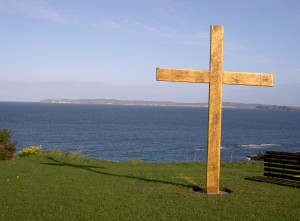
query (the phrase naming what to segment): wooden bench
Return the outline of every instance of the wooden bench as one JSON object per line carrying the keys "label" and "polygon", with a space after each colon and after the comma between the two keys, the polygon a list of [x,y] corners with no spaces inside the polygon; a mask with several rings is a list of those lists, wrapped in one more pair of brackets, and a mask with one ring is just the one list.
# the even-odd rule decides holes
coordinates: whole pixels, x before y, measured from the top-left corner
{"label": "wooden bench", "polygon": [[264,182],[273,183],[281,185],[285,185],[300,188],[300,153],[279,152],[277,151],[267,151],[264,157],[264,176],[260,176],[248,177],[245,179]]}

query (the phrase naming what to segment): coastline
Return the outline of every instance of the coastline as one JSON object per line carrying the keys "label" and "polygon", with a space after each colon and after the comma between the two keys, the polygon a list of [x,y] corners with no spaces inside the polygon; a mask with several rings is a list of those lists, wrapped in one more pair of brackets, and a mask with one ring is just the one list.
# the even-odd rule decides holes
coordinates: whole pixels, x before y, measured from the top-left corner
{"label": "coastline", "polygon": [[[188,107],[202,107],[207,108],[209,104],[205,103],[186,103],[166,101],[151,101],[129,100],[106,99],[105,99],[47,99],[39,101],[42,103],[68,104],[90,104],[113,105],[121,105],[144,106],[167,106]],[[289,110],[300,111],[300,107],[292,106],[273,105],[259,104],[233,103],[235,102],[223,102],[223,108],[229,108],[252,109],[257,109],[280,110]]]}

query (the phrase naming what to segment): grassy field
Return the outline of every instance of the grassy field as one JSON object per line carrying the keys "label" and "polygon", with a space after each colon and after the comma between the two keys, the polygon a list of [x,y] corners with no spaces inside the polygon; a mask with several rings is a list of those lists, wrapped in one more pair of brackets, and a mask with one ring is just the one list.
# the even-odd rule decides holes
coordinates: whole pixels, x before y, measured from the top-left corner
{"label": "grassy field", "polygon": [[28,158],[16,157],[13,161],[0,162],[0,220],[7,221],[14,220],[299,220],[300,214],[300,189],[244,180],[246,176],[262,175],[263,163],[239,162],[221,164],[221,186],[230,189],[232,193],[225,195],[205,195],[196,193],[192,190],[197,186],[203,187],[205,183],[205,164],[193,162],[167,163],[148,163],[137,161],[132,161],[120,163],[84,157],[71,153],[64,153],[55,151]]}

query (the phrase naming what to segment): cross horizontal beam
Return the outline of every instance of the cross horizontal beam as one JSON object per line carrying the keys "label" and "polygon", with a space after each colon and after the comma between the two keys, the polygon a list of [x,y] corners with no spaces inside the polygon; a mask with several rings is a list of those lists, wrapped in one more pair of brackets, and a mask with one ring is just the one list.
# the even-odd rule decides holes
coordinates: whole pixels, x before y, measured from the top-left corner
{"label": "cross horizontal beam", "polygon": [[[200,83],[209,83],[209,74],[210,74],[209,70],[202,70],[184,69],[162,68],[156,68],[156,79],[159,81],[185,82]],[[237,72],[223,71],[223,84],[241,85],[258,86],[269,86],[269,87],[273,86],[274,79],[273,78],[273,74],[269,73],[261,73],[241,72]]]}

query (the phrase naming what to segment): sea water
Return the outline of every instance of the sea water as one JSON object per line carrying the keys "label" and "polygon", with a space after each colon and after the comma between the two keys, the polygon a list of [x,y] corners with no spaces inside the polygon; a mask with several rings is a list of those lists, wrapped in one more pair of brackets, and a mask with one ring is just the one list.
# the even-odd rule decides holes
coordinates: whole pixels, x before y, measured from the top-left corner
{"label": "sea water", "polygon": [[[0,102],[0,129],[9,129],[13,135],[13,139],[18,141],[17,150],[33,145],[42,145],[43,149],[48,150],[57,149],[65,151],[78,151],[87,156],[119,161],[137,159],[152,162],[191,161],[195,160],[206,161],[207,131],[207,122],[208,112],[207,108],[185,107],[132,106],[105,105],[56,104],[9,102]],[[223,108],[221,157],[221,161],[245,161],[245,156],[263,153],[267,150],[272,150],[296,152],[300,150],[300,111],[274,110],[248,109],[227,109]]]}

